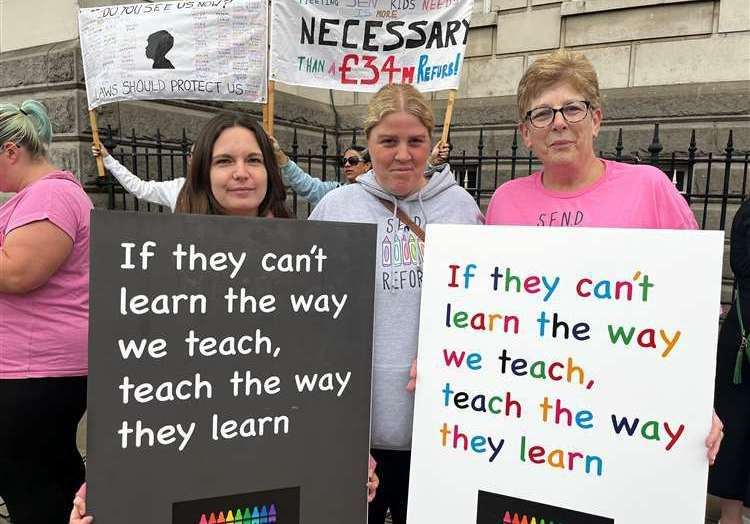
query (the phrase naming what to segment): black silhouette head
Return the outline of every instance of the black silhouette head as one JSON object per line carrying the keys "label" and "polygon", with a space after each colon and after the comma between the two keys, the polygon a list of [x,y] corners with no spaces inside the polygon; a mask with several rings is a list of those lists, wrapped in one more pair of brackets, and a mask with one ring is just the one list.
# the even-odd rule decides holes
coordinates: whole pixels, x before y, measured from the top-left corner
{"label": "black silhouette head", "polygon": [[152,69],[174,69],[173,65],[165,56],[172,48],[174,44],[174,38],[167,30],[161,30],[150,34],[147,41],[146,54],[147,58],[154,60]]}

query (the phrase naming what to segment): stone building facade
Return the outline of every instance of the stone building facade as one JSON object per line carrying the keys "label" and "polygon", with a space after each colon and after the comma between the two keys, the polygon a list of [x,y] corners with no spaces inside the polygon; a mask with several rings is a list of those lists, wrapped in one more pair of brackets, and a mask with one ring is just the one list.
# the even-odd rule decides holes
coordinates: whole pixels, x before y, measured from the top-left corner
{"label": "stone building facade", "polygon": [[[485,152],[509,153],[516,124],[515,86],[529,63],[562,46],[584,52],[597,68],[604,97],[604,125],[597,147],[606,151],[614,150],[618,130],[622,127],[624,153],[642,150],[651,142],[654,122],[660,122],[660,141],[666,151],[686,151],[694,129],[698,152],[721,154],[732,129],[735,149],[743,154],[750,151],[750,0],[476,0],[451,135],[456,150],[476,154],[477,137],[482,129]],[[52,153],[54,163],[80,174],[84,182],[91,183],[96,173],[90,154],[90,133],[80,49],[77,39],[77,11],[79,7],[130,3],[134,0],[0,0],[0,101],[18,102],[29,97],[40,100],[49,108],[55,135]],[[350,142],[353,130],[360,127],[369,95],[277,85],[276,134],[282,144],[291,144],[293,128],[297,130],[301,150],[319,150],[325,127],[329,154],[336,151],[336,145]],[[122,135],[154,136],[157,127],[164,139],[180,140],[184,127],[191,140],[203,122],[223,107],[262,115],[260,106],[249,104],[227,104],[174,101],[115,103],[98,109],[100,128],[110,126]],[[447,96],[445,91],[431,94],[438,121],[442,121]],[[91,193],[98,206],[106,203],[102,195]],[[740,176],[735,176],[732,185],[737,192]],[[489,176],[482,186],[491,191]],[[715,203],[706,209],[717,212]],[[699,218],[703,211],[693,206]]]}
{"label": "stone building facade", "polygon": [[[525,68],[539,57],[563,46],[586,53],[599,73],[604,99],[604,127],[597,146],[604,151],[613,151],[619,128],[623,128],[624,153],[643,151],[651,141],[654,122],[661,122],[660,137],[665,151],[688,149],[691,129],[696,130],[696,147],[703,152],[722,153],[731,128],[736,150],[750,150],[750,0],[476,0],[451,134],[455,150],[475,154],[479,129],[483,130],[485,151],[509,151],[516,122],[514,89]],[[128,2],[119,0],[0,0],[0,100],[40,99],[49,107],[55,128],[54,160],[90,179],[94,172],[88,149],[90,132],[77,30],[77,8]],[[301,150],[319,149],[325,127],[330,155],[339,145],[351,140],[352,130],[359,127],[370,95],[278,85],[276,100],[276,133],[282,144],[290,144],[293,126],[297,128]],[[127,135],[153,136],[157,127],[165,139],[180,139],[183,126],[191,140],[202,123],[222,106],[261,115],[261,107],[251,104],[222,104],[173,101],[115,103],[98,109],[99,124]],[[440,123],[446,102],[447,92],[430,94]]]}

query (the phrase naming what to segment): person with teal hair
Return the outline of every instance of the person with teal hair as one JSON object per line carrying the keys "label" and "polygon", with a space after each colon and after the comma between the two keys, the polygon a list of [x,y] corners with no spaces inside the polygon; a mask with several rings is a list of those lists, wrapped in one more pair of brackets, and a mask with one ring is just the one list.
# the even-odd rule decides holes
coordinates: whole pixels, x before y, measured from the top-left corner
{"label": "person with teal hair", "polygon": [[66,522],[70,501],[84,478],[84,464],[76,446],[76,428],[86,408],[86,392],[88,344],[89,223],[92,204],[75,175],[54,166],[48,156],[52,135],[51,124],[43,104],[28,100],[19,105],[0,103],[0,192],[17,193],[0,207],[0,411],[4,419],[0,427],[0,497],[6,502],[13,524]]}

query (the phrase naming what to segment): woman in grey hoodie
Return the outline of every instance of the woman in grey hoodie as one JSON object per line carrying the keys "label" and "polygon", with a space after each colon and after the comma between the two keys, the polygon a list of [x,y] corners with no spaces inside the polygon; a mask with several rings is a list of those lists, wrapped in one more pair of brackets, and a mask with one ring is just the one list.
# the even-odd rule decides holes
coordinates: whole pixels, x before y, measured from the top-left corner
{"label": "woman in grey hoodie", "polygon": [[428,179],[424,174],[431,147],[434,116],[425,98],[411,85],[392,84],[382,88],[371,101],[364,127],[373,169],[357,178],[358,182],[328,193],[313,211],[309,219],[377,224],[375,307],[373,353],[374,358],[371,445],[380,483],[375,499],[369,506],[369,524],[382,524],[389,508],[394,524],[405,524],[406,516],[414,395],[406,389],[411,364],[417,353],[418,323],[422,279],[423,229],[427,223],[482,224],[483,218],[475,202],[466,191],[457,185],[448,165]]}

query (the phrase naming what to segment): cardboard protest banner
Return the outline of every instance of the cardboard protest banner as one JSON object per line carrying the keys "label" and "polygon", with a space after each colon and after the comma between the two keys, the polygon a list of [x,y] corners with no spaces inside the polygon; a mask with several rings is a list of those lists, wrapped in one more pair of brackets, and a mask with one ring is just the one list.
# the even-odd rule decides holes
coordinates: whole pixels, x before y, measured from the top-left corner
{"label": "cardboard protest banner", "polygon": [[342,2],[331,0],[314,1],[279,0],[272,2],[272,21],[270,79],[288,84],[352,91],[374,92],[387,83],[411,83],[423,92],[458,88],[474,0],[393,0],[387,4],[375,0]]}
{"label": "cardboard protest banner", "polygon": [[144,522],[179,524],[217,522],[316,524],[365,521],[370,408],[375,226],[198,215],[160,215],[95,211],[92,218],[90,336],[88,399],[88,508],[98,522],[113,524]]}
{"label": "cardboard protest banner", "polygon": [[565,523],[588,524],[661,522],[704,523],[708,461],[704,442],[711,425],[723,247],[723,232],[584,228],[428,226],[426,247],[408,516],[409,522],[443,522],[448,515],[465,524]]}
{"label": "cardboard protest banner", "polygon": [[266,95],[267,69],[267,4],[265,0],[196,0],[122,5],[79,9],[79,30],[89,110],[114,101],[154,99],[190,99],[264,102]]}

